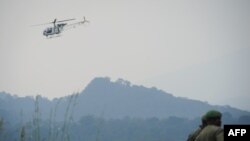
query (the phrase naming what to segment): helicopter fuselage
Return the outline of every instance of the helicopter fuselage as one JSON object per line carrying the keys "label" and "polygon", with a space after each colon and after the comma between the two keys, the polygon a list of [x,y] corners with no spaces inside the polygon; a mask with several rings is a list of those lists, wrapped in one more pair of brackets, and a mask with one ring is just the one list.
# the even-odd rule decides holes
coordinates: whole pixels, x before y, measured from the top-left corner
{"label": "helicopter fuselage", "polygon": [[43,32],[43,35],[47,37],[51,35],[58,34],[60,34],[63,30],[63,29],[66,24],[67,23],[63,23],[61,24],[56,24],[52,27],[50,27],[46,28]]}

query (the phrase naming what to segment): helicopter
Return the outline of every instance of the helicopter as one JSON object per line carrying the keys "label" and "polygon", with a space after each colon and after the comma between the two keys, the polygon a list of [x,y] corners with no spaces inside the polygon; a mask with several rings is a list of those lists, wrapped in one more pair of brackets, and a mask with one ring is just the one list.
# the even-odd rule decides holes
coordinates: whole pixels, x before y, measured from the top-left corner
{"label": "helicopter", "polygon": [[84,16],[83,19],[83,20],[73,23],[68,24],[67,22],[70,21],[77,20],[75,19],[69,19],[57,21],[56,17],[52,22],[42,24],[34,25],[31,26],[38,26],[50,24],[54,24],[52,25],[54,26],[48,27],[43,31],[43,35],[47,37],[54,37],[56,35],[60,35],[65,28],[67,27],[69,29],[71,27],[75,28],[77,25],[81,25],[89,22],[89,20],[88,22]]}

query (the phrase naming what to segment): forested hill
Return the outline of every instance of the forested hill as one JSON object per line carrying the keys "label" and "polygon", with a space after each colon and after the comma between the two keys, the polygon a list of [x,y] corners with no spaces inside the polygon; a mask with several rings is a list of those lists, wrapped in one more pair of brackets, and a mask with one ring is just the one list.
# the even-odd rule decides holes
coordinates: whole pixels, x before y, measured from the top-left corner
{"label": "forested hill", "polygon": [[211,105],[205,102],[178,97],[158,89],[154,87],[152,88],[147,88],[143,86],[133,85],[128,81],[119,79],[114,82],[111,81],[110,78],[94,78],[89,84],[79,95],[78,104],[75,111],[83,111],[84,115],[93,114],[99,116],[101,115],[108,118],[121,118],[127,116],[132,117],[145,118],[156,117],[161,118],[165,118],[171,116],[181,117],[188,118],[193,118],[198,117],[208,110],[211,109],[217,109],[224,113],[230,113],[233,117],[238,117],[242,115],[250,115],[250,112],[240,110],[229,106],[217,106]]}
{"label": "forested hill", "polygon": [[39,96],[37,97],[37,101],[32,97],[25,97],[21,98],[4,92],[0,92],[0,115],[5,118],[14,120],[20,117],[19,121],[25,120],[29,121],[33,118],[36,102],[39,109],[40,117],[43,119],[49,119],[52,113],[57,120],[65,120],[65,114],[71,115],[75,120],[79,120],[82,116],[93,115],[99,117],[116,119],[117,118],[131,117],[134,118],[150,118],[154,117],[159,118],[167,118],[171,116],[185,118],[193,118],[198,117],[210,109],[216,109],[235,118],[238,118],[245,115],[250,115],[249,112],[227,106],[219,106],[211,105],[205,102],[178,97],[163,91],[156,88],[147,88],[143,86],[133,85],[128,81],[121,79],[119,79],[113,82],[107,77],[100,77],[92,80],[82,92],[68,96],[54,99],[51,101],[46,98]]}

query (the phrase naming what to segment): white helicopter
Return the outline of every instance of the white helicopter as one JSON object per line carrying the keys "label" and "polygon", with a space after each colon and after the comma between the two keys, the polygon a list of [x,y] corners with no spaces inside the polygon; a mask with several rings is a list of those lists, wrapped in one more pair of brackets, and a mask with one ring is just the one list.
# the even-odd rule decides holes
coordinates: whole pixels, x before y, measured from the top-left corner
{"label": "white helicopter", "polygon": [[83,19],[83,20],[73,23],[69,24],[68,25],[67,21],[77,20],[75,19],[69,19],[58,21],[56,20],[58,19],[54,19],[54,21],[52,22],[42,24],[34,25],[31,26],[38,26],[50,24],[54,24],[52,25],[54,26],[48,27],[43,31],[43,35],[47,37],[54,37],[54,35],[60,35],[64,29],[65,28],[67,27],[69,29],[71,27],[75,28],[77,25],[81,25],[85,23],[90,22],[86,20],[84,16]]}

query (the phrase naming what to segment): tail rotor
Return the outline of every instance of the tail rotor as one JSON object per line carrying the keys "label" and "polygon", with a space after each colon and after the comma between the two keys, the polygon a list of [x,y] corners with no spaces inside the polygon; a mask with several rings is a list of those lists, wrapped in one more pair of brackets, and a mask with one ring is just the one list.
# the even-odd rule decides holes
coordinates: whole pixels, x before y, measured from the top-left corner
{"label": "tail rotor", "polygon": [[83,20],[83,24],[84,22],[89,23],[88,19],[87,21],[84,15]]}

